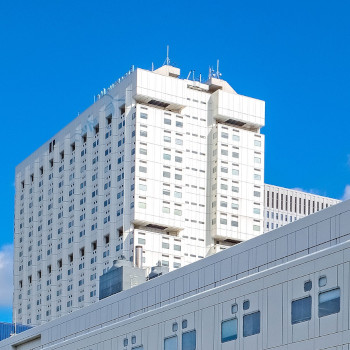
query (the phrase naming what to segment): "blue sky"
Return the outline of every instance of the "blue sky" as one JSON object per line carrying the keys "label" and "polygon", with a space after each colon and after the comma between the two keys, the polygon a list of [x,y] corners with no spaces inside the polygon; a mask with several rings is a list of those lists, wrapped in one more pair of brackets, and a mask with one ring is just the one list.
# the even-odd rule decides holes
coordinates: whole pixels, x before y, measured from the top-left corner
{"label": "blue sky", "polygon": [[9,275],[13,232],[14,179],[15,166],[91,104],[94,95],[128,71],[131,65],[148,69],[162,65],[166,55],[166,45],[170,44],[170,58],[180,69],[185,78],[190,70],[195,69],[197,75],[207,76],[209,64],[214,66],[218,58],[223,79],[227,80],[238,93],[266,100],[266,127],[261,130],[266,136],[265,178],[267,183],[302,189],[341,199],[346,191],[350,199],[350,152],[350,67],[350,44],[350,1],[206,1],[99,1],[18,1],[0,1],[0,105],[2,136],[0,140],[2,167],[1,173],[2,197],[0,208],[2,231],[0,238],[0,321],[10,321],[10,288],[1,281],[10,281]]}

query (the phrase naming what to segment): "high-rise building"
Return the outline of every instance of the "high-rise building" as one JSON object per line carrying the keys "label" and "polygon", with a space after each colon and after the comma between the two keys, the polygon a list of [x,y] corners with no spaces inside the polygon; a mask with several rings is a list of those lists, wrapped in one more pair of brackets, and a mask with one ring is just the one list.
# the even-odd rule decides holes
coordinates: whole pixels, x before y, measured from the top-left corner
{"label": "high-rise building", "polygon": [[172,270],[200,259],[225,248],[263,233],[264,157],[264,136],[259,132],[264,123],[264,102],[237,94],[227,82],[211,76],[206,83],[179,78],[180,69],[166,65],[154,71],[134,69],[98,96],[96,102],[16,167],[14,288],[14,307],[18,321],[27,324],[39,324],[61,316],[98,300],[98,279],[118,258],[133,261],[136,246],[142,246],[144,268],[160,264]]}
{"label": "high-rise building", "polygon": [[264,233],[280,227],[304,217],[329,207],[340,202],[339,200],[310,193],[295,189],[289,189],[277,186],[265,184],[264,196],[265,200],[264,211]]}

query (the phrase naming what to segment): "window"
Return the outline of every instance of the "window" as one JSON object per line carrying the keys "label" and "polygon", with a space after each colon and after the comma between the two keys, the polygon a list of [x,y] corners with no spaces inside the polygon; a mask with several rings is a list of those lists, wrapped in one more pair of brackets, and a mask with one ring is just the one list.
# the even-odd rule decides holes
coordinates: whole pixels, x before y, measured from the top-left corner
{"label": "window", "polygon": [[231,307],[231,312],[232,314],[237,313],[238,309],[238,305],[237,304],[233,304]]}
{"label": "window", "polygon": [[177,350],[178,348],[178,340],[177,336],[172,336],[174,337],[171,337],[164,339],[164,350]]}
{"label": "window", "polygon": [[182,193],[180,192],[175,191],[174,193],[174,197],[178,198],[182,198]]}
{"label": "window", "polygon": [[171,119],[165,118],[164,119],[164,124],[169,125],[171,125]]}
{"label": "window", "polygon": [[259,311],[246,315],[243,316],[243,337],[246,337],[261,333],[260,332],[260,311]]}
{"label": "window", "polygon": [[291,319],[292,324],[296,324],[298,323],[307,321],[311,319],[311,310],[312,300],[311,296],[310,296],[303,298],[293,301],[292,300]]}
{"label": "window", "polygon": [[171,155],[169,154],[163,154],[163,159],[166,160],[171,160]]}
{"label": "window", "polygon": [[221,341],[222,343],[237,339],[237,323],[238,325],[237,318],[235,318],[233,319],[227,320],[222,322],[221,325]]}
{"label": "window", "polygon": [[260,147],[261,145],[261,141],[257,140],[254,140],[254,146]]}
{"label": "window", "polygon": [[311,290],[312,288],[312,283],[310,280],[304,283],[304,291],[307,292]]}
{"label": "window", "polygon": [[140,118],[144,119],[148,119],[148,115],[145,113],[141,113],[140,116]]}
{"label": "window", "polygon": [[232,186],[232,192],[238,193],[239,191],[239,187],[235,186]]}
{"label": "window", "polygon": [[319,287],[323,287],[326,286],[327,282],[327,277],[325,276],[323,276],[319,278]]}
{"label": "window", "polygon": [[336,313],[340,312],[340,288],[336,288],[329,291],[323,292],[319,294],[318,317],[322,317]]}
{"label": "window", "polygon": [[147,185],[141,184],[139,184],[139,189],[143,191],[146,191],[147,189]]}
{"label": "window", "polygon": [[195,350],[196,348],[196,330],[192,330],[194,331],[187,332],[182,334],[182,350]]}
{"label": "window", "polygon": [[235,133],[232,138],[234,142],[235,141],[239,141],[240,140],[240,136],[239,135],[235,135]]}
{"label": "window", "polygon": [[250,302],[251,301],[247,300],[243,302],[243,310],[248,310],[250,307]]}
{"label": "window", "polygon": [[254,163],[260,164],[261,162],[261,158],[257,157],[254,157]]}

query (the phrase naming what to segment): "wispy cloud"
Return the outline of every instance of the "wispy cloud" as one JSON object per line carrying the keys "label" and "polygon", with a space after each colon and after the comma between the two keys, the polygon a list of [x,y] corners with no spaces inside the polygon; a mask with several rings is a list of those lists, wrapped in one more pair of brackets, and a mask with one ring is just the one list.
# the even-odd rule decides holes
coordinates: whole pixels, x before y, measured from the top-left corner
{"label": "wispy cloud", "polygon": [[5,245],[0,248],[0,307],[8,307],[12,305],[13,285],[13,245]]}
{"label": "wispy cloud", "polygon": [[349,200],[350,198],[350,185],[346,185],[344,191],[344,193],[342,197],[342,200]]}
{"label": "wispy cloud", "polygon": [[297,188],[292,188],[292,190],[299,191],[312,194],[317,195],[323,195],[319,193],[321,192],[320,191],[316,189],[312,189],[306,190],[302,188],[296,187]]}

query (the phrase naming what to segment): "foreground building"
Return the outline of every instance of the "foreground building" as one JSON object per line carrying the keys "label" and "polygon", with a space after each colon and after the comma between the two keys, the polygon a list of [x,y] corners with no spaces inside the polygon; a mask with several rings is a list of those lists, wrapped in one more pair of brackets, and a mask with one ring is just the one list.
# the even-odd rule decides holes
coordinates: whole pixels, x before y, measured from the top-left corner
{"label": "foreground building", "polygon": [[263,233],[264,136],[259,132],[264,123],[264,102],[237,94],[227,82],[212,77],[205,83],[179,78],[180,69],[166,65],[154,71],[138,69],[129,73],[101,94],[95,103],[16,167],[14,289],[14,308],[18,321],[27,324],[40,324],[98,301],[98,278],[112,266],[113,260],[123,259],[133,262],[136,246],[142,246],[144,268],[161,264],[172,270],[196,261],[232,245]]}
{"label": "foreground building", "polygon": [[264,233],[285,225],[292,222],[341,202],[342,201],[331,198],[317,195],[294,189],[289,189],[278,186],[265,184],[264,189]]}
{"label": "foreground building", "polygon": [[156,350],[270,349],[327,350],[349,350],[350,340],[350,306],[349,302],[350,264],[350,200],[326,209],[285,226],[230,248],[224,251],[174,271],[53,321],[34,328],[0,343],[0,350],[24,349],[105,350],[119,349]]}

